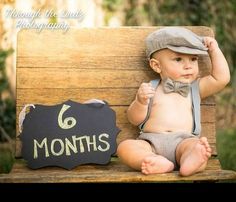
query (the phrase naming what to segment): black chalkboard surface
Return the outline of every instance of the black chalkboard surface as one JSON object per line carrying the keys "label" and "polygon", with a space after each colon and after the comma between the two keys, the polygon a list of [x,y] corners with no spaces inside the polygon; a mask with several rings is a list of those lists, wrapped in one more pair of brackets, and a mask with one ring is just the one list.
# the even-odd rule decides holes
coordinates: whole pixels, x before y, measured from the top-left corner
{"label": "black chalkboard surface", "polygon": [[120,131],[116,124],[116,113],[111,109],[107,103],[92,103],[82,104],[69,100],[61,104],[52,106],[34,105],[36,107],[31,107],[23,122],[23,129],[20,135],[22,143],[22,155],[30,168],[35,169],[47,166],[57,166],[70,169],[82,164],[92,163],[97,164],[106,164],[110,161],[111,155],[115,153],[117,148],[116,139],[117,136]]}

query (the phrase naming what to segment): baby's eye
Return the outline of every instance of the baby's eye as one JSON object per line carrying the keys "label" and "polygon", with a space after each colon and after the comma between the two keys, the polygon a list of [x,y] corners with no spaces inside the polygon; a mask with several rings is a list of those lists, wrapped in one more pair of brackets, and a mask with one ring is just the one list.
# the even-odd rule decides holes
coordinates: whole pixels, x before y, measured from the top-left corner
{"label": "baby's eye", "polygon": [[193,61],[198,61],[198,57],[194,57],[190,59]]}
{"label": "baby's eye", "polygon": [[176,57],[178,58],[173,59],[178,62],[182,61],[182,58],[180,57]]}

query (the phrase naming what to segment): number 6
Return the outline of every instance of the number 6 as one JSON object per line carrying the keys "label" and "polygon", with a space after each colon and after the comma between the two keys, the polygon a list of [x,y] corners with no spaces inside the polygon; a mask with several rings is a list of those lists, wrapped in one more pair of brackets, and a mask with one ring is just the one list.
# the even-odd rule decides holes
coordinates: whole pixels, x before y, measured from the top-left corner
{"label": "number 6", "polygon": [[[64,129],[69,129],[75,126],[76,122],[75,118],[71,117],[68,117],[64,119],[64,120],[63,122],[62,117],[65,111],[71,107],[71,106],[63,104],[62,108],[59,113],[58,119],[58,123],[61,128]],[[69,125],[69,121],[71,121],[71,122]]]}

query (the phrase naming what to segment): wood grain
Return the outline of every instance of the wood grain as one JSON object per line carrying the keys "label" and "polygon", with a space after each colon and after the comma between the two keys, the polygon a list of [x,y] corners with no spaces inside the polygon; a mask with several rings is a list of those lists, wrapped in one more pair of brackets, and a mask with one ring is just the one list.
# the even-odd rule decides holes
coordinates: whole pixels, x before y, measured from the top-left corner
{"label": "wood grain", "polygon": [[219,161],[216,159],[210,159],[207,166],[206,170],[188,177],[180,177],[178,170],[171,173],[161,174],[145,175],[138,171],[132,169],[123,164],[115,157],[108,165],[81,165],[70,171],[59,168],[53,167],[45,168],[34,170],[29,169],[24,161],[17,161],[14,166],[12,172],[9,174],[0,174],[0,183],[8,182],[13,183],[27,183],[31,182],[36,183],[59,183],[65,182],[69,183],[73,182],[82,183],[117,182],[123,182],[121,183],[130,182],[137,182],[141,183],[148,182],[186,182],[203,181],[207,182],[211,181],[213,182],[229,180],[236,180],[236,172],[228,170],[222,170]]}

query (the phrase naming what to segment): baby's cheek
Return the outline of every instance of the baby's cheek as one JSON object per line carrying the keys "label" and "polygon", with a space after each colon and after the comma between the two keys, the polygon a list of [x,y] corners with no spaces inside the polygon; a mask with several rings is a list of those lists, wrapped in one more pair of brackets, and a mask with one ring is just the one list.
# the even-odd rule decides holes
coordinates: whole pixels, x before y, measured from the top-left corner
{"label": "baby's cheek", "polygon": [[197,67],[193,72],[194,76],[197,77],[198,77],[199,73],[199,71]]}
{"label": "baby's cheek", "polygon": [[167,69],[165,73],[167,77],[169,77],[175,80],[181,77],[181,73],[182,72],[178,71],[178,67],[173,68],[175,67],[168,69]]}
{"label": "baby's cheek", "polygon": [[177,79],[177,78],[181,77],[181,73],[179,72],[173,72],[172,76]]}

